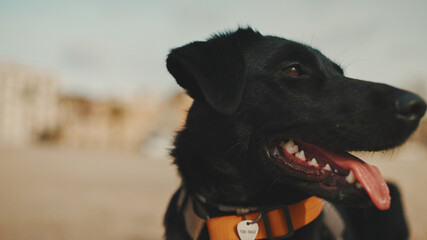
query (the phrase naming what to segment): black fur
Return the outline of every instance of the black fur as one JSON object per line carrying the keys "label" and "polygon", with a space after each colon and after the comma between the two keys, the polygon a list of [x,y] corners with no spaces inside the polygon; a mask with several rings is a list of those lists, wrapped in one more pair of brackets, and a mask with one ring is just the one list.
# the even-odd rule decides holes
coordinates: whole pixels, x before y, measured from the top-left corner
{"label": "black fur", "polygon": [[[194,100],[188,114],[185,128],[177,134],[173,154],[185,187],[190,194],[199,193],[211,201],[223,204],[245,206],[267,206],[293,203],[313,195],[338,203],[355,203],[368,209],[363,213],[353,217],[354,206],[340,208],[344,213],[349,212],[348,217],[355,230],[350,234],[347,239],[369,239],[365,236],[377,236],[378,232],[388,231],[392,236],[403,236],[395,239],[406,239],[407,231],[399,200],[393,202],[391,209],[385,213],[375,210],[366,194],[338,189],[327,189],[319,183],[302,179],[278,165],[268,157],[265,150],[266,145],[278,138],[299,139],[334,151],[371,151],[389,149],[402,144],[416,128],[426,109],[424,101],[414,94],[383,84],[368,82],[345,77],[341,68],[318,51],[305,45],[274,36],[264,36],[249,28],[215,36],[205,42],[195,42],[172,50],[167,59],[167,69]],[[165,218],[166,234],[167,239],[189,239],[185,232],[182,218],[176,207],[176,195],[171,202]],[[321,220],[317,221],[297,231],[293,239],[328,239],[328,234],[322,233]],[[370,227],[372,222],[365,219],[381,219],[389,217],[396,218],[402,224],[401,230],[381,225],[378,229]],[[287,71],[293,65],[301,74],[295,77]],[[362,234],[362,238],[351,238],[351,234]],[[206,230],[200,239],[208,239]],[[392,231],[401,231],[397,235]]]}

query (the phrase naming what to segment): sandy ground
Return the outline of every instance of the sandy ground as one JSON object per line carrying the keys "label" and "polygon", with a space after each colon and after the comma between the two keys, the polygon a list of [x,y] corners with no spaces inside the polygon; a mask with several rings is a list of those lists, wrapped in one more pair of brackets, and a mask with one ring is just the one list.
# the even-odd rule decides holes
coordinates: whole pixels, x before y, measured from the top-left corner
{"label": "sandy ground", "polygon": [[[175,168],[170,165],[170,160],[152,160],[139,156],[114,153],[89,152],[51,148],[32,148],[19,150],[0,149],[0,239],[10,240],[89,239],[127,239],[131,240],[152,239],[161,239],[163,231],[161,221],[170,196],[179,183]],[[401,186],[408,218],[412,233],[411,239],[427,240],[427,204],[425,204],[427,195],[427,150],[416,143],[410,143],[392,153],[378,154],[361,154],[362,158],[369,160],[380,168],[386,178],[392,179]]]}

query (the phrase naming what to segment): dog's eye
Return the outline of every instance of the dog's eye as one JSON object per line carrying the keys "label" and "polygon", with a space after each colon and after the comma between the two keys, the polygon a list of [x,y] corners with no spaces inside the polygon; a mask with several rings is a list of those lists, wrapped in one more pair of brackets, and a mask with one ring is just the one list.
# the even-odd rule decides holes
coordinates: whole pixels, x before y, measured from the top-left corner
{"label": "dog's eye", "polygon": [[294,76],[300,76],[303,72],[301,66],[298,64],[293,64],[289,66],[284,69],[283,69],[286,73],[291,75]]}

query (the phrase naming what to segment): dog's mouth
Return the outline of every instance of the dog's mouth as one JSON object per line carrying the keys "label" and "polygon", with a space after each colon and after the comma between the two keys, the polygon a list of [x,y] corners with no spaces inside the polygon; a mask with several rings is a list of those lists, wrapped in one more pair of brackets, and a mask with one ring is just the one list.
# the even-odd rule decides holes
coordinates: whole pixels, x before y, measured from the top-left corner
{"label": "dog's mouth", "polygon": [[388,187],[377,167],[373,166],[346,152],[338,152],[326,150],[315,145],[298,140],[289,139],[291,140],[279,140],[270,142],[266,147],[267,155],[285,168],[287,172],[296,177],[313,182],[318,182],[329,188],[341,189],[348,188],[361,192],[365,191],[368,195],[375,206],[381,210],[387,210],[390,206],[390,196]]}

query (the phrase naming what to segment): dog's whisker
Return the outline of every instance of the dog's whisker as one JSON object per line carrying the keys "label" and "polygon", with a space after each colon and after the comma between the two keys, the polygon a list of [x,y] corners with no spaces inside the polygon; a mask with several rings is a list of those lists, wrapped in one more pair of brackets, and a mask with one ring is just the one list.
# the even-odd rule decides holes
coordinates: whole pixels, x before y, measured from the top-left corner
{"label": "dog's whisker", "polygon": [[267,190],[267,192],[270,192],[273,187],[275,183],[277,183],[281,177],[282,176],[277,176],[279,177],[276,177],[274,181],[270,184]]}

